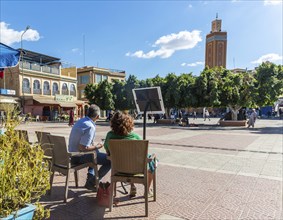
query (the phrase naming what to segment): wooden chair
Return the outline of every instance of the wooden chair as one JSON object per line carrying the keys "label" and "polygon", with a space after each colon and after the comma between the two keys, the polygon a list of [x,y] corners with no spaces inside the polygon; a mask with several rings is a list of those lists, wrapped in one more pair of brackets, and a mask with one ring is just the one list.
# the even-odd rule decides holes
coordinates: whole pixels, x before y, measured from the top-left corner
{"label": "wooden chair", "polygon": [[43,150],[44,152],[44,160],[48,163],[51,170],[52,162],[52,145],[49,140],[48,135],[50,135],[50,133],[48,132],[35,131],[37,138],[38,142]]}
{"label": "wooden chair", "polygon": [[[147,157],[148,153],[148,140],[109,140],[109,147],[111,163],[111,186],[110,211],[112,211],[113,201],[113,195],[116,182],[125,182],[143,184],[144,186],[145,208],[145,216],[148,216],[148,173],[147,165],[148,161]],[[154,194],[154,202],[156,199],[156,179],[154,176],[153,180]]]}
{"label": "wooden chair", "polygon": [[[74,172],[75,178],[75,183],[77,188],[78,186],[78,170],[88,167],[93,167],[95,171],[96,181],[96,186],[98,187],[99,180],[98,179],[98,171],[97,166],[96,155],[95,151],[93,152],[79,153],[81,152],[68,152],[65,137],[53,135],[47,135],[49,139],[51,144],[53,144],[53,150],[52,169],[51,167],[52,174],[50,180],[50,192],[51,194],[52,185],[55,171],[59,172],[66,176],[65,189],[65,195],[64,202],[67,202],[68,192],[69,177],[71,172]],[[95,163],[73,164],[71,164],[71,157],[74,156],[78,155],[82,155],[83,154],[93,154]]]}

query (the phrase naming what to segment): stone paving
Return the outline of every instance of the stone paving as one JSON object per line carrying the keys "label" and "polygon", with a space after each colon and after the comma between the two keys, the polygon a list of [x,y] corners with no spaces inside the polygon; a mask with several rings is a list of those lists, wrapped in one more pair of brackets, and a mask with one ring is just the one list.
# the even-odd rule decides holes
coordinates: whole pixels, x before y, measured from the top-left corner
{"label": "stone paving", "polygon": [[[210,122],[199,119],[189,121],[199,125],[198,127],[180,127],[176,125],[157,125],[149,122],[146,130],[147,138],[150,142],[150,152],[157,154],[160,161],[157,173],[157,202],[149,202],[149,218],[144,218],[144,205],[142,195],[143,187],[138,185],[138,196],[132,199],[118,192],[119,203],[111,213],[106,209],[97,205],[96,193],[91,193],[83,187],[86,176],[86,169],[80,172],[79,188],[75,188],[74,177],[71,178],[68,203],[63,203],[65,177],[59,174],[55,175],[53,190],[51,196],[47,195],[42,198],[42,203],[51,210],[51,219],[161,219],[250,219],[272,219],[276,220],[283,219],[282,204],[282,172],[283,120],[257,120],[255,128],[251,129],[235,127],[220,127],[216,125],[218,120],[213,118]],[[48,131],[53,134],[68,137],[71,128],[65,123],[37,123],[21,124],[18,129],[28,129],[31,141],[35,140],[34,130]],[[109,128],[109,123],[99,121],[97,125],[97,140],[104,138]],[[142,136],[143,131],[141,122],[137,121],[135,131]],[[109,181],[109,174],[102,180]]]}

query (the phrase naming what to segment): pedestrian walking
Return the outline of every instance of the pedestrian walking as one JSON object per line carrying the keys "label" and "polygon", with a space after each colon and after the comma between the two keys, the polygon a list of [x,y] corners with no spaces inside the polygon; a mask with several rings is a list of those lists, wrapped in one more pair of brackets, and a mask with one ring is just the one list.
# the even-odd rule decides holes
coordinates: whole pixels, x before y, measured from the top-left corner
{"label": "pedestrian walking", "polygon": [[195,110],[193,113],[193,118],[194,120],[197,119],[197,115]]}
{"label": "pedestrian walking", "polygon": [[210,116],[208,110],[206,108],[204,116],[204,121],[206,121],[206,119],[209,119],[210,122]]}
{"label": "pedestrian walking", "polygon": [[71,109],[69,113],[69,126],[73,126],[74,124],[74,111]]}
{"label": "pedestrian walking", "polygon": [[257,114],[255,109],[253,109],[251,114],[250,115],[248,123],[248,129],[251,125],[254,129],[254,125],[257,117]]}

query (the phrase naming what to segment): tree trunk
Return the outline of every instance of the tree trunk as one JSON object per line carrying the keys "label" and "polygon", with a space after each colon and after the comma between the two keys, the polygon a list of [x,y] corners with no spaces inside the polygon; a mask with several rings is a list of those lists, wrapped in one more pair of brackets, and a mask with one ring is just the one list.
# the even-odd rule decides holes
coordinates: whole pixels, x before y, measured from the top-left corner
{"label": "tree trunk", "polygon": [[241,108],[241,106],[236,106],[238,105],[234,106],[229,105],[229,107],[232,113],[231,116],[232,116],[232,120],[236,121],[237,120],[237,116],[238,112]]}

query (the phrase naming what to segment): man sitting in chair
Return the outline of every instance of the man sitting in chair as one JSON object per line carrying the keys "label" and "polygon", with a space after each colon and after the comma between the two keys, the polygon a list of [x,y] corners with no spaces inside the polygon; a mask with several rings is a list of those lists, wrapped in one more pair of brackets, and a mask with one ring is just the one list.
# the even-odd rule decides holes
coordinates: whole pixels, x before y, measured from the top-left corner
{"label": "man sitting in chair", "polygon": [[[99,152],[99,149],[103,147],[103,143],[94,144],[95,137],[96,131],[96,126],[95,122],[98,120],[100,113],[99,107],[95,105],[91,105],[88,109],[87,116],[83,118],[76,122],[71,131],[69,139],[69,144],[68,148],[69,152],[81,152],[96,151],[97,157],[97,164],[101,165],[101,166],[98,172],[99,176],[99,179],[103,178],[111,168],[111,163],[107,158],[105,153]],[[87,180],[85,186],[88,190],[96,191],[97,189],[95,185],[95,177],[94,168],[90,167],[88,169]],[[92,154],[84,154],[86,155],[73,156],[70,163],[76,164],[94,162],[94,158]]]}

